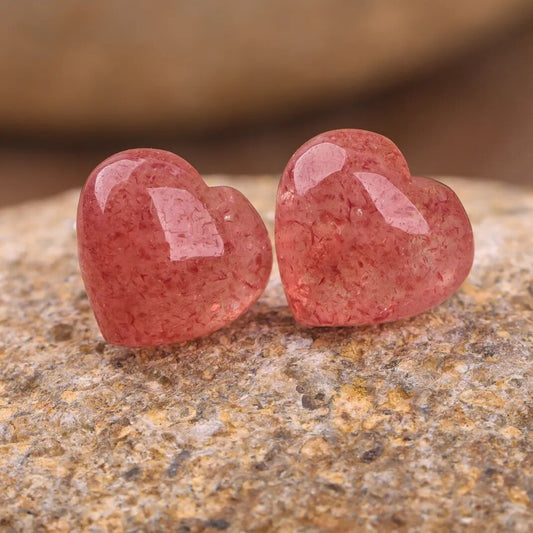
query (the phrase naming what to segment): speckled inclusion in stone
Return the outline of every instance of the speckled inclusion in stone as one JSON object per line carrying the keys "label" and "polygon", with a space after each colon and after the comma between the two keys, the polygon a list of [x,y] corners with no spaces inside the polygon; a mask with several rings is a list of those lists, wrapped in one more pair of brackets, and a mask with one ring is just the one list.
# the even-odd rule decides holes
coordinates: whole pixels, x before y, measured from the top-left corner
{"label": "speckled inclusion in stone", "polygon": [[90,301],[103,335],[109,343],[131,346],[150,346],[182,341],[209,334],[242,315],[261,295],[267,283],[272,263],[271,247],[267,231],[259,215],[243,195],[230,187],[208,187],[194,168],[181,158],[169,152],[149,149],[135,149],[114,155],[99,165],[90,175],[80,197],[77,225],[79,257],[82,274]]}
{"label": "speckled inclusion in stone", "polygon": [[345,129],[328,132],[317,136],[300,147],[290,160],[283,174],[278,191],[276,213],[276,250],[284,289],[292,311],[297,321],[307,325],[347,326],[379,323],[411,316],[427,310],[441,303],[453,293],[467,276],[473,261],[473,238],[471,226],[463,207],[454,192],[445,185],[430,179],[411,176],[403,155],[390,140],[372,132]]}

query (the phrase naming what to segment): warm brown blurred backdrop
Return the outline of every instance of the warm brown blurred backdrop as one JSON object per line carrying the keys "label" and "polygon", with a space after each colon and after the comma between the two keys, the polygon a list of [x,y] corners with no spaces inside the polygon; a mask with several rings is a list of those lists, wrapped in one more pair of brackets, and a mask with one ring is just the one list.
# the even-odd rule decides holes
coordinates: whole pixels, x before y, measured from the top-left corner
{"label": "warm brown blurred backdrop", "polygon": [[94,3],[86,1],[38,0],[1,3],[0,64],[0,206],[82,184],[91,168],[112,152],[136,146],[151,146],[171,149],[186,158],[203,173],[279,173],[292,152],[306,139],[323,130],[344,127],[372,129],[391,137],[403,150],[414,174],[465,175],[533,184],[533,2],[529,0],[413,0],[406,2],[359,0],[274,0],[267,2],[232,0],[223,3],[216,0]]}

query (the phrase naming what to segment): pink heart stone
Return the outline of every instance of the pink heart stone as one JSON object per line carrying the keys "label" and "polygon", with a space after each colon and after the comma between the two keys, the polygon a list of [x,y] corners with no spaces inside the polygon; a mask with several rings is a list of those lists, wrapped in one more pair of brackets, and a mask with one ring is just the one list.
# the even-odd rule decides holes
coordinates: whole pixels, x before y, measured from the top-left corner
{"label": "pink heart stone", "polygon": [[300,147],[290,160],[284,172],[278,189],[275,233],[276,249],[282,281],[289,304],[296,320],[309,326],[348,326],[381,323],[415,315],[438,305],[455,292],[471,270],[474,249],[472,229],[468,218],[458,198],[450,188],[434,180],[411,176],[406,161],[397,147],[388,139],[375,133],[359,130],[343,129],[318,135]]}
{"label": "pink heart stone", "polygon": [[169,152],[150,149],[135,149],[116,154],[102,162],[89,176],[80,197],[77,222],[79,260],[83,278],[91,304],[104,337],[110,343],[129,346],[152,346],[182,341],[209,334],[236,319],[252,306],[263,292],[271,270],[272,254],[268,233],[259,215],[243,195],[231,187],[208,187],[194,168],[183,159]]}

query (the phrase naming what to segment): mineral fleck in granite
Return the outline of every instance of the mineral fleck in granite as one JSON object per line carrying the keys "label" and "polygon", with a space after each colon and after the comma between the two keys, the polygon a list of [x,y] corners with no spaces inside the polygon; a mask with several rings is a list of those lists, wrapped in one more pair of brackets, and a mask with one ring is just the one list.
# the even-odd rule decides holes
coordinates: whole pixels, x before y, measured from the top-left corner
{"label": "mineral fleck in granite", "polygon": [[[97,329],[78,271],[74,222],[78,191],[0,211],[0,532],[42,531],[310,532],[397,531],[531,531],[533,524],[533,327],[532,244],[533,192],[496,183],[450,179],[445,181],[458,193],[472,221],[477,251],[471,275],[455,295],[432,311],[398,322],[355,328],[309,328],[297,325],[289,312],[276,268],[264,295],[252,309],[228,327],[200,340],[156,349],[131,349],[106,345]],[[250,198],[272,229],[277,180],[267,177],[235,180],[212,178],[208,184],[232,184]]]}

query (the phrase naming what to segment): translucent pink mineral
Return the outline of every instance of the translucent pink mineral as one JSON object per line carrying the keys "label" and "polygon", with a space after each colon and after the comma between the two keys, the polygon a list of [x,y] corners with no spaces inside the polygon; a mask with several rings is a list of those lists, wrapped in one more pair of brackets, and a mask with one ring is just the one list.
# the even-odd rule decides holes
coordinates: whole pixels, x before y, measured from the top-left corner
{"label": "translucent pink mineral", "polygon": [[454,293],[469,273],[473,261],[474,245],[470,222],[458,198],[450,188],[434,180],[411,176],[405,160],[398,148],[387,138],[372,132],[344,129],[318,135],[300,147],[290,160],[282,176],[277,195],[275,239],[280,272],[288,302],[297,321],[310,326],[345,326],[371,324],[396,320],[415,315],[438,305]]}
{"label": "translucent pink mineral", "polygon": [[268,233],[259,215],[243,195],[231,187],[208,187],[194,168],[176,154],[154,149],[135,149],[116,154],[103,162],[91,173],[81,194],[78,208],[77,229],[80,267],[91,305],[102,333],[109,343],[130,346],[152,346],[182,341],[209,334],[239,317],[254,304],[264,290],[271,270],[272,254]]}

